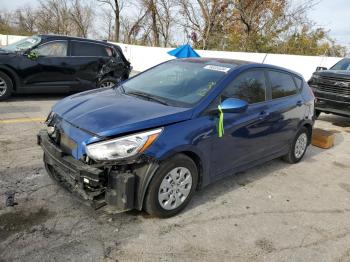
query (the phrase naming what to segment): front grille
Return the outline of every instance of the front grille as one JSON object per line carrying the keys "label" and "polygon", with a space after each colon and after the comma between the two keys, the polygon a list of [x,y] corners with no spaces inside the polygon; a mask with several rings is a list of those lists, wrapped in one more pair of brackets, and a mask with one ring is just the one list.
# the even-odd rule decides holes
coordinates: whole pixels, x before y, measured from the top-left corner
{"label": "front grille", "polygon": [[350,95],[350,88],[348,87],[341,87],[332,85],[318,84],[318,90],[329,93],[333,93],[343,95]]}
{"label": "front grille", "polygon": [[317,81],[317,88],[318,90],[323,92],[337,94],[346,96],[350,96],[350,79],[344,79],[332,77],[328,77],[322,76]]}

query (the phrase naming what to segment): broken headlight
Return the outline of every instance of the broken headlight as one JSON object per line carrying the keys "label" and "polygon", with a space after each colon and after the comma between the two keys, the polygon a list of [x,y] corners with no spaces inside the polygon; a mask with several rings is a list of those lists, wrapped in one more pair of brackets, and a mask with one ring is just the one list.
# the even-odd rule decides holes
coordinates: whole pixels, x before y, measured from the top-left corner
{"label": "broken headlight", "polygon": [[97,160],[115,160],[127,158],[143,152],[156,140],[161,133],[163,129],[159,128],[154,130],[149,131],[131,135],[119,138],[91,144],[86,146],[86,152],[88,156],[92,159]]}

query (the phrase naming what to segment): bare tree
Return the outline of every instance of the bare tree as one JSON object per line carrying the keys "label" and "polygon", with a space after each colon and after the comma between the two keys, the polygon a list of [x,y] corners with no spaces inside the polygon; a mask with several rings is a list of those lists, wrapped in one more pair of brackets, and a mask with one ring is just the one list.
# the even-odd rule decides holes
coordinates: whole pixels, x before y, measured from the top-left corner
{"label": "bare tree", "polygon": [[157,5],[158,6],[157,11],[159,30],[162,37],[163,46],[166,47],[170,44],[171,34],[171,29],[174,23],[176,9],[175,11],[176,6],[176,2],[173,0],[158,0]]}
{"label": "bare tree", "polygon": [[19,33],[26,34],[34,34],[36,31],[36,11],[31,8],[31,7],[28,6],[22,9],[17,9],[14,15],[15,22],[14,23],[19,29]]}
{"label": "bare tree", "polygon": [[92,26],[93,11],[90,5],[83,5],[80,0],[74,0],[71,7],[69,11],[70,13],[70,17],[73,23],[73,26],[75,30],[75,35],[87,38],[88,34],[88,33]]}
{"label": "bare tree", "polygon": [[70,13],[68,4],[68,0],[41,0],[38,10],[37,22],[38,30],[43,33],[49,33],[62,34],[66,35],[70,33],[72,28]]}
{"label": "bare tree", "polygon": [[[229,4],[229,0],[179,0],[179,4],[181,8],[181,12],[184,18],[183,26],[195,33],[198,37],[198,41],[201,41],[200,45],[203,49],[207,49],[210,45],[210,38],[216,31],[221,30],[220,25],[222,25],[225,19],[226,15],[225,13],[228,11]],[[200,43],[193,43],[197,45]]]}
{"label": "bare tree", "polygon": [[114,31],[115,29],[114,36],[114,41],[119,42],[120,37],[121,19],[121,12],[126,2],[123,0],[96,0],[99,2],[105,4],[110,7],[113,11],[114,15]]}
{"label": "bare tree", "polygon": [[140,9],[139,13],[135,16],[134,17],[136,18],[128,17],[122,20],[122,26],[124,34],[124,42],[128,43],[129,44],[133,44],[137,43],[137,40],[139,36],[143,33],[143,35],[150,33],[144,28],[147,28],[146,23],[146,18],[148,14],[147,10],[145,11],[141,9]]}
{"label": "bare tree", "polygon": [[102,17],[102,29],[105,35],[106,35],[106,39],[112,41],[114,37],[114,14],[112,10],[109,9],[111,8],[103,8],[100,16]]}

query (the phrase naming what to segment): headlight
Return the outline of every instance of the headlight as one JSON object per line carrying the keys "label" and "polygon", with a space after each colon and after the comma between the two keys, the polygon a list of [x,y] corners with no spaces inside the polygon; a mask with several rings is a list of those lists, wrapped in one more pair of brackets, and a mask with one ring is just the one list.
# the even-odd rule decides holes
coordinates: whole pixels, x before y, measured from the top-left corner
{"label": "headlight", "polygon": [[143,152],[154,142],[161,133],[163,128],[157,129],[132,135],[106,141],[94,143],[86,146],[86,152],[88,156],[92,159],[97,160],[114,160],[127,158]]}
{"label": "headlight", "polygon": [[320,76],[318,74],[314,74],[311,76],[315,79],[320,79]]}

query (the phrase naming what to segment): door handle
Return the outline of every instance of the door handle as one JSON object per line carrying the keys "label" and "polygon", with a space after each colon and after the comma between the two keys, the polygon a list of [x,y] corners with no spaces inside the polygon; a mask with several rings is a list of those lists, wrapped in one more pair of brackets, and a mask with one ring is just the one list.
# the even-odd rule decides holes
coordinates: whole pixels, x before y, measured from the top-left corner
{"label": "door handle", "polygon": [[300,107],[301,105],[302,107],[303,103],[300,99],[299,101],[297,101],[296,105]]}

